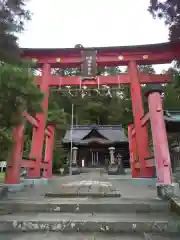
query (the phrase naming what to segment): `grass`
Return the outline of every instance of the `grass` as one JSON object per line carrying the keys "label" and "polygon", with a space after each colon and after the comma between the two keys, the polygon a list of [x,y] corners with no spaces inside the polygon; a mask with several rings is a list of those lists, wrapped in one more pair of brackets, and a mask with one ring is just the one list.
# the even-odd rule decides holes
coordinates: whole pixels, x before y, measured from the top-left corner
{"label": "grass", "polygon": [[4,182],[5,173],[4,172],[0,172],[0,183]]}

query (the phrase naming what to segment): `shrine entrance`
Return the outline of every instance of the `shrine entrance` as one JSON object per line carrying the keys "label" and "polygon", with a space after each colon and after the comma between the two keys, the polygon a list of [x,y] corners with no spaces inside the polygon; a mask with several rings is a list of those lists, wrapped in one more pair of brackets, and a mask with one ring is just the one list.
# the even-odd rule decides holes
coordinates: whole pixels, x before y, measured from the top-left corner
{"label": "shrine entrance", "polygon": [[98,146],[102,148],[93,148],[93,147],[92,145],[88,152],[88,156],[89,155],[87,159],[87,167],[100,168],[104,168],[105,166],[105,157],[108,156],[109,158],[109,153],[108,148],[103,146]]}
{"label": "shrine entrance", "polygon": [[130,166],[129,159],[129,148],[128,139],[125,134],[124,130],[121,126],[117,125],[96,125],[78,125],[74,126],[72,130],[72,135],[71,133],[71,129],[67,130],[63,140],[63,145],[67,152],[70,152],[71,146],[71,139],[76,148],[76,154],[77,162],[78,166],[82,167],[82,159],[84,162],[84,166],[91,168],[93,167],[104,168],[107,163],[107,161],[110,162],[110,148],[114,146],[114,157],[116,162],[117,154],[121,155],[124,166]]}
{"label": "shrine entrance", "polygon": [[100,165],[99,152],[97,151],[91,150],[92,163],[91,161],[92,168],[93,167],[99,167]]}
{"label": "shrine entrance", "polygon": [[[180,59],[180,43],[164,43],[139,46],[115,47],[93,48],[84,48],[82,47],[66,49],[22,49],[22,59],[32,59],[35,68],[40,68],[42,73],[40,76],[36,76],[34,81],[45,95],[42,105],[43,109],[43,113],[37,113],[35,118],[26,113],[23,115],[33,126],[33,134],[30,157],[25,159],[22,158],[22,148],[24,129],[23,125],[14,129],[13,134],[14,145],[8,161],[8,170],[5,182],[9,184],[18,184],[20,181],[20,167],[24,167],[28,168],[28,178],[39,178],[41,169],[43,169],[43,177],[52,178],[52,168],[54,136],[55,123],[47,123],[46,119],[48,108],[48,99],[51,87],[57,87],[59,91],[65,92],[71,96],[74,90],[70,87],[77,86],[82,97],[86,96],[94,88],[95,92],[105,94],[110,96],[112,87],[119,87],[123,84],[129,84],[131,94],[134,122],[129,125],[128,130],[130,158],[130,162],[132,171],[132,177],[152,177],[156,167],[157,181],[159,185],[172,185],[172,176],[170,158],[166,133],[163,116],[163,111],[161,95],[163,90],[160,84],[169,82],[172,78],[171,74],[153,74],[138,72],[138,65],[168,63],[175,59]],[[99,68],[109,66],[127,66],[127,73],[123,73],[115,76],[102,76],[98,71]],[[70,68],[80,68],[80,76],[56,76],[52,75],[52,68],[59,68],[63,69]],[[149,86],[149,90],[146,95],[149,107],[149,112],[145,113],[142,99],[141,84],[154,84]],[[147,129],[147,122],[151,125],[153,145],[153,155],[150,154],[148,134]],[[110,165],[112,170],[116,164],[114,156],[115,149],[112,145],[109,149],[110,153]],[[72,156],[72,166],[77,166],[77,148],[73,142],[74,151]],[[93,151],[92,158],[92,163],[95,164],[99,161],[100,157],[97,151]],[[46,139],[46,143],[45,158],[42,157],[44,138]],[[120,97],[120,90],[118,93]]]}

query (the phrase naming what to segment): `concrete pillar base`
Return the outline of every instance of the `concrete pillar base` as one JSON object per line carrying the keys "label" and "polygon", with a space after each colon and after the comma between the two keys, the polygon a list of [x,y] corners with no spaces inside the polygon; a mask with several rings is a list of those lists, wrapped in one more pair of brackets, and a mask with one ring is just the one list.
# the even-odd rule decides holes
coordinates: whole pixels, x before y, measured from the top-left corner
{"label": "concrete pillar base", "polygon": [[80,168],[76,165],[78,164],[72,164],[72,175],[79,175],[80,173]]}
{"label": "concrete pillar base", "polygon": [[153,178],[131,178],[130,181],[134,184],[139,185],[152,186],[156,186],[157,179]]}
{"label": "concrete pillar base", "polygon": [[119,166],[118,164],[118,171],[120,175],[125,175],[126,174],[125,170],[123,166]]}
{"label": "concrete pillar base", "polygon": [[8,192],[16,192],[20,191],[24,188],[24,184],[22,183],[18,184],[4,184],[4,186],[3,187],[8,189]]}
{"label": "concrete pillar base", "polygon": [[0,185],[0,200],[7,197],[8,195],[8,188],[3,185]]}
{"label": "concrete pillar base", "polygon": [[111,164],[108,169],[108,175],[119,175],[119,171],[118,166],[115,162],[114,164]]}
{"label": "concrete pillar base", "polygon": [[24,179],[23,182],[24,186],[36,185],[43,184],[48,184],[49,180],[50,179],[44,178],[40,178],[36,179]]}
{"label": "concrete pillar base", "polygon": [[158,197],[164,200],[168,200],[172,198],[173,197],[175,197],[180,196],[180,191],[179,184],[177,183],[173,183],[170,185],[157,185],[157,193]]}

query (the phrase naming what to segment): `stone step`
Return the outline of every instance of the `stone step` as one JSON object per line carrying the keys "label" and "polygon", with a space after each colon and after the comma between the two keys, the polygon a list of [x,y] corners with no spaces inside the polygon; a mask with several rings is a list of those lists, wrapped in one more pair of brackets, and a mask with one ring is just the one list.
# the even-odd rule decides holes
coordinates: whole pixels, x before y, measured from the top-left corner
{"label": "stone step", "polygon": [[50,212],[73,213],[130,213],[157,212],[157,213],[162,212],[170,212],[170,206],[168,202],[164,202],[159,200],[149,200],[127,199],[96,199],[78,198],[73,199],[52,199],[49,201],[41,200],[43,201],[37,200],[31,201],[25,200],[27,201],[22,200],[10,201],[11,200],[4,201],[0,201],[0,213],[1,215],[5,214],[9,214],[15,212],[45,212]]}
{"label": "stone step", "polygon": [[8,234],[0,234],[0,239],[7,240],[30,240],[34,239],[41,240],[88,240],[179,240],[179,234],[174,234],[160,233],[156,234],[146,233],[138,234],[134,233],[130,234],[125,234],[121,233],[121,234],[93,233],[94,234],[86,233],[67,233],[69,234],[63,233],[55,233],[49,232],[47,233],[22,233],[16,234],[18,233]]}
{"label": "stone step", "polygon": [[52,193],[54,192],[45,193],[45,197],[54,198],[66,198],[83,197],[100,198],[104,198],[113,197],[117,198],[121,197],[121,194],[118,192],[117,191],[105,193],[106,192],[92,192],[94,191],[89,192],[85,191],[86,192],[71,192],[65,191],[67,192]]}
{"label": "stone step", "polygon": [[102,232],[111,233],[134,233],[132,232],[141,233],[147,232],[152,233],[159,233],[163,232],[168,233],[180,233],[180,224],[179,217],[162,213],[153,213],[139,214],[135,213],[123,214],[102,214],[98,213],[92,214],[85,213],[87,214],[49,213],[38,213],[40,214],[32,213],[28,213],[21,214],[5,215],[0,217],[0,232],[32,232],[40,232],[38,231],[47,232],[52,232],[50,231],[59,232],[79,232],[98,233]]}

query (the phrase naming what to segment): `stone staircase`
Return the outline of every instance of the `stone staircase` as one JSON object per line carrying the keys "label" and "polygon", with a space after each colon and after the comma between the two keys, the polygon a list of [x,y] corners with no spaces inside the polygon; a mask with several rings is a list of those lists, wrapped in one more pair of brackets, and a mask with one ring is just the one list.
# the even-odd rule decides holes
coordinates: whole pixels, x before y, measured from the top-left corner
{"label": "stone staircase", "polygon": [[[31,189],[27,195],[27,191],[23,193],[9,195],[9,198],[0,201],[0,239],[7,240],[28,240],[33,239],[44,240],[59,240],[57,239],[69,240],[73,239],[78,240],[97,240],[104,239],[114,240],[118,239],[125,240],[171,240],[179,240],[180,232],[180,217],[170,211],[170,206],[169,202],[162,201],[156,198],[144,197],[129,197],[118,194],[118,190],[115,194],[108,195],[104,182],[103,189],[101,185],[101,191],[105,192],[105,195],[94,194],[99,192],[97,185],[94,187],[90,185],[78,187],[76,182],[76,189],[71,183],[65,187],[64,196],[62,187],[60,197],[57,193],[57,189],[49,193],[52,186],[48,186],[48,190],[40,186],[35,189]],[[41,193],[38,199],[37,192]],[[111,192],[110,185],[107,190]]]}
{"label": "stone staircase", "polygon": [[45,239],[53,240],[58,239],[76,239],[80,240],[89,239],[139,239],[149,240],[154,239],[173,239],[179,239],[178,235],[180,235],[180,217],[170,212],[168,202],[163,202],[159,200],[128,199],[112,198],[90,199],[77,197],[79,198],[58,199],[60,198],[48,199],[43,201],[28,201],[18,200],[14,201],[10,200],[6,201],[1,201],[0,210],[1,215],[0,220],[0,236],[10,236],[17,237],[17,239],[32,239],[34,235],[38,240]]}

